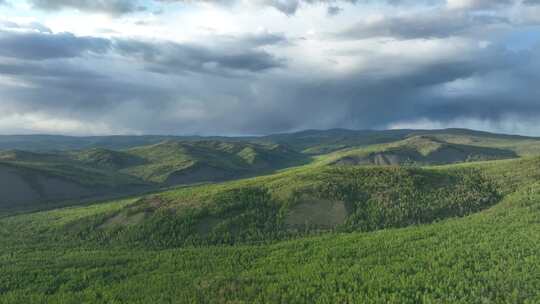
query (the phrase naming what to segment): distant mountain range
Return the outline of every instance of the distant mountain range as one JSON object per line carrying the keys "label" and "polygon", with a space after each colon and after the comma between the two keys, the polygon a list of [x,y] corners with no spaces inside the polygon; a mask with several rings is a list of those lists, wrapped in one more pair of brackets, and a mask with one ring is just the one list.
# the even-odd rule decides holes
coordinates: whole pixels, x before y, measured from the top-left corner
{"label": "distant mountain range", "polygon": [[54,135],[0,135],[0,150],[16,149],[30,151],[49,151],[76,150],[93,148],[116,149],[127,149],[140,146],[156,144],[167,140],[184,141],[196,141],[207,140],[275,143],[288,145],[296,150],[303,151],[310,154],[322,154],[353,146],[387,143],[408,138],[414,136],[424,135],[442,137],[471,138],[485,138],[501,140],[540,140],[540,138],[515,135],[500,134],[464,129],[416,130],[409,129],[391,130],[363,130],[332,129],[328,130],[308,130],[291,133],[275,134],[263,136],[230,137],[220,136],[184,136],[162,135],[140,135],[89,136],[85,137]]}

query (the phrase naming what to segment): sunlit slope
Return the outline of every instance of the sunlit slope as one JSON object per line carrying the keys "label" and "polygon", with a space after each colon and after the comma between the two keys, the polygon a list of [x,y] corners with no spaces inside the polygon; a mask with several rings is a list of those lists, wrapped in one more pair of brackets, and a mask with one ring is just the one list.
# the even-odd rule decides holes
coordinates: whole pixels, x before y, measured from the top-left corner
{"label": "sunlit slope", "polygon": [[[4,249],[0,254],[0,264],[2,268],[0,300],[6,303],[50,302],[121,303],[177,302],[318,303],[534,303],[540,302],[540,255],[540,192],[538,159],[483,162],[479,168],[474,164],[435,168],[442,171],[474,167],[487,179],[497,184],[502,200],[494,206],[467,217],[453,218],[430,224],[373,232],[334,233],[322,236],[301,238],[267,245],[215,246],[161,250],[105,245],[84,238],[90,230],[85,230],[74,237],[66,233],[66,229],[75,229],[90,218],[98,221],[137,205],[133,200],[23,215],[0,220],[0,243]],[[168,193],[167,198],[181,197],[180,193]],[[278,177],[264,181],[276,185]]]}
{"label": "sunlit slope", "polygon": [[349,166],[356,165],[435,165],[465,162],[481,161],[502,159],[517,158],[518,156],[514,151],[496,148],[450,143],[441,140],[434,136],[414,136],[400,141],[379,145],[374,145],[362,148],[356,148],[346,149],[320,157],[320,162],[324,164]]}
{"label": "sunlit slope", "polygon": [[59,231],[66,237],[109,243],[161,248],[197,244],[247,243],[283,239],[316,233],[339,231],[345,232],[368,231],[430,223],[452,217],[459,217],[480,211],[494,205],[507,195],[528,184],[540,180],[540,157],[524,159],[484,162],[427,168],[387,167],[327,167],[307,166],[272,175],[224,183],[187,187],[141,197],[113,212],[105,212],[95,216],[81,217],[66,230]]}
{"label": "sunlit slope", "polygon": [[168,141],[156,145],[148,146],[128,150],[125,152],[144,161],[141,164],[127,168],[125,172],[149,181],[168,184],[179,184],[218,181],[255,174],[266,173],[291,166],[307,163],[308,158],[283,146],[272,144],[257,144],[241,142],[205,141],[186,142],[182,141]]}
{"label": "sunlit slope", "polygon": [[495,186],[480,171],[473,168],[428,169],[391,167],[358,167],[350,168],[328,167],[305,167],[269,176],[219,184],[184,188],[144,197],[119,210],[79,219],[61,234],[68,238],[81,239],[97,243],[162,248],[188,245],[219,244],[235,244],[279,240],[316,233],[339,231],[347,232],[360,231],[370,231],[429,223],[451,217],[462,216],[477,212],[497,203],[501,197]]}
{"label": "sunlit slope", "polygon": [[312,130],[286,134],[281,134],[271,135],[256,139],[276,143],[285,144],[296,150],[301,151],[307,154],[320,155],[340,150],[393,143],[419,136],[426,136],[442,142],[453,144],[493,148],[504,150],[511,151],[520,156],[540,155],[540,138],[499,134],[463,129],[421,130],[361,130],[357,131],[342,129],[334,129],[332,130]]}

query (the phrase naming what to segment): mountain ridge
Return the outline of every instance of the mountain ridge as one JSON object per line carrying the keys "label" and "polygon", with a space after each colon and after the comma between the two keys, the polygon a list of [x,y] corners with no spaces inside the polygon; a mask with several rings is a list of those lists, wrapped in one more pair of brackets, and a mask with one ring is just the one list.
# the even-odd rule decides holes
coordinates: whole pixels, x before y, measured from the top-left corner
{"label": "mountain ridge", "polygon": [[[41,134],[17,135],[0,135],[0,150],[15,149],[37,151],[53,151],[86,149],[96,147],[115,149],[126,149],[138,146],[154,144],[167,140],[176,140],[195,141],[206,140],[241,141],[266,141],[277,140],[281,138],[293,138],[308,134],[328,137],[330,135],[337,136],[350,135],[348,136],[374,135],[379,134],[389,136],[405,136],[417,133],[428,134],[439,134],[450,133],[456,135],[476,135],[500,138],[509,138],[527,140],[540,140],[540,137],[508,134],[504,134],[461,128],[431,129],[402,129],[372,130],[368,129],[360,130],[335,128],[333,129],[311,129],[292,132],[280,133],[255,136],[210,136],[188,135],[120,135],[86,136],[57,135]],[[56,147],[51,149],[51,145]]]}

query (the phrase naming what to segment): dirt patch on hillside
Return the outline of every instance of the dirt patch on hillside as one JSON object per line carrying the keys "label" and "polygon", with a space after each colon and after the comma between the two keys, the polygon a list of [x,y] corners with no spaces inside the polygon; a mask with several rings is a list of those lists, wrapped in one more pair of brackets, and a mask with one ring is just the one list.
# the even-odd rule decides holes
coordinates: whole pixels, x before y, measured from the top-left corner
{"label": "dirt patch on hillside", "polygon": [[140,212],[133,214],[129,214],[125,212],[121,212],[109,218],[102,224],[98,228],[104,229],[107,228],[122,227],[133,226],[142,223],[147,216],[148,212]]}
{"label": "dirt patch on hillside", "polygon": [[376,165],[398,165],[406,162],[410,159],[409,157],[391,153],[379,153],[371,155],[370,156],[370,162]]}
{"label": "dirt patch on hillside", "polygon": [[499,149],[461,146],[456,145],[452,146],[443,145],[432,151],[425,156],[417,151],[409,149],[396,150],[380,152],[374,152],[367,155],[353,155],[345,156],[332,163],[332,165],[352,166],[359,165],[397,165],[418,164],[427,165],[448,164],[468,161],[481,160],[488,160],[514,158],[518,156],[511,151],[507,151]]}
{"label": "dirt patch on hillside", "polygon": [[398,165],[406,163],[411,161],[413,159],[407,155],[399,155],[394,153],[388,152],[381,152],[379,153],[374,153],[364,156],[347,156],[335,161],[332,165],[350,166],[361,165]]}
{"label": "dirt patch on hillside", "polygon": [[302,202],[292,207],[285,219],[285,224],[288,229],[303,229],[307,228],[324,229],[332,229],[344,223],[348,215],[347,209],[345,203],[340,201],[333,201],[316,198],[303,198]]}

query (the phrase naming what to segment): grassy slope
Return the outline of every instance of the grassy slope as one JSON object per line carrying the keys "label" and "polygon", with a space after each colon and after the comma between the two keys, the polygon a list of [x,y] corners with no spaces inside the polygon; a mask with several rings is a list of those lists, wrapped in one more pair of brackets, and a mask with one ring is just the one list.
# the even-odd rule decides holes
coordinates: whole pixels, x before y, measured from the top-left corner
{"label": "grassy slope", "polygon": [[[115,187],[132,184],[143,184],[143,182],[135,177],[124,174],[111,169],[110,165],[105,163],[109,158],[114,157],[120,158],[121,152],[99,149],[95,149],[67,154],[58,154],[38,153],[15,150],[0,151],[0,163],[28,171],[34,171],[38,174],[48,175],[73,181],[83,185],[95,187]],[[87,161],[92,157],[97,158],[102,158],[100,163]]]}
{"label": "grassy slope", "polygon": [[197,137],[155,136],[105,136],[83,137],[60,136],[50,135],[0,135],[0,150],[17,149],[31,151],[58,151],[79,150],[96,148],[115,149],[127,149],[139,146],[155,144],[171,139],[182,140],[194,140],[201,139]]}
{"label": "grassy slope", "polygon": [[[67,163],[59,162],[24,162],[16,161],[4,162],[0,161],[0,174],[4,188],[0,189],[0,216],[14,213],[48,209],[80,204],[84,198],[115,197],[135,192],[141,193],[150,190],[149,185],[134,177],[116,172]],[[17,187],[13,191],[10,187]]]}
{"label": "grassy slope", "polygon": [[[28,152],[16,150],[0,151],[0,161],[17,164],[23,166],[45,170],[60,174],[64,172],[70,176],[75,177],[71,171],[81,170],[86,171],[106,172],[110,175],[131,175],[133,179],[138,178],[147,182],[165,183],[169,176],[198,164],[230,172],[231,176],[240,176],[251,173],[269,172],[273,170],[306,163],[309,158],[280,145],[217,141],[166,141],[154,145],[137,147],[127,150],[119,151],[97,148],[53,154]],[[70,166],[77,170],[69,170]]]}
{"label": "grassy slope", "polygon": [[[328,171],[336,169],[305,167],[271,176],[210,186],[173,191],[142,201],[135,199],[96,205],[55,210],[0,219],[0,303],[62,303],[237,302],[303,302],[334,303],[338,302],[399,303],[540,303],[540,256],[540,183],[540,158],[515,160],[464,164],[423,169],[399,169],[400,179],[414,183],[415,177],[429,179],[433,176],[473,172],[471,182],[481,188],[457,187],[481,195],[494,186],[505,199],[494,207],[467,217],[447,219],[433,224],[371,232],[335,233],[258,245],[215,246],[155,249],[179,244],[160,244],[164,236],[171,236],[175,230],[154,230],[164,219],[171,218],[167,212],[156,212],[152,209],[156,204],[178,212],[207,203],[210,207],[208,211],[231,215],[230,210],[215,208],[221,203],[235,202],[235,188],[259,189],[261,184],[271,189],[270,201],[288,198],[294,189],[316,189],[325,173],[331,182],[336,176]],[[92,224],[102,224],[113,214],[146,212],[148,207],[150,212],[142,219],[150,223],[150,238],[159,240],[133,247],[138,234],[119,231],[95,234]],[[516,145],[519,154],[535,153],[536,143]],[[513,140],[503,138],[496,144],[501,148],[509,148]],[[399,227],[410,224],[397,221],[374,228]],[[371,189],[380,199],[391,193],[375,187]],[[443,187],[434,199],[450,193],[457,188]],[[257,215],[259,210],[246,208],[239,215]],[[265,192],[247,192],[262,200],[267,203]],[[377,179],[384,184],[394,175],[383,175]],[[407,200],[405,205],[398,204],[389,208],[413,206]],[[487,182],[487,188],[476,182],[478,178]],[[136,227],[127,229],[149,236]],[[393,169],[367,168],[379,172]],[[421,196],[432,195],[431,191],[423,191]],[[456,143],[469,144],[454,137]],[[399,191],[408,190],[406,182]]]}
{"label": "grassy slope", "polygon": [[[431,222],[454,216],[463,216],[486,208],[496,203],[500,197],[491,184],[475,170],[468,168],[445,171],[407,168],[325,168],[309,167],[284,172],[276,175],[220,184],[185,188],[149,196],[121,209],[86,217],[72,223],[62,231],[54,231],[69,241],[81,239],[103,245],[125,245],[148,248],[165,248],[195,244],[236,244],[278,240],[330,231],[369,231]],[[320,207],[341,205],[343,210],[328,207],[329,213],[317,215]]]}
{"label": "grassy slope", "polygon": [[[116,151],[98,148],[58,153],[39,153],[14,150],[0,152],[0,170],[7,170],[5,166],[9,166],[11,172],[15,170],[23,180],[17,184],[26,183],[25,190],[37,193],[28,197],[29,202],[20,203],[21,198],[10,197],[9,191],[0,192],[0,212],[6,212],[7,206],[13,211],[44,208],[45,202],[55,198],[60,201],[65,201],[66,206],[71,203],[65,199],[76,199],[93,195],[132,193],[135,187],[141,187],[141,192],[164,186],[216,181],[273,171],[282,168],[307,162],[307,157],[278,145],[265,145],[245,143],[232,143],[216,141],[198,141],[188,142],[168,141],[159,144],[120,151]],[[48,178],[56,178],[73,184],[51,189],[48,182]],[[82,187],[84,194],[79,195],[73,187]],[[70,185],[72,190],[67,191]],[[45,194],[52,191],[54,194]],[[62,205],[58,202],[55,206]]]}
{"label": "grassy slope", "polygon": [[495,145],[500,148],[513,150],[522,155],[531,155],[540,153],[540,138],[496,134],[463,129],[425,130],[356,130],[333,129],[333,130],[311,130],[285,134],[277,134],[259,137],[238,137],[234,138],[220,137],[172,136],[123,136],[77,137],[39,135],[17,136],[0,136],[0,150],[11,149],[17,149],[33,151],[48,151],[75,150],[95,148],[115,149],[127,149],[140,146],[156,144],[166,140],[185,141],[216,140],[222,141],[259,142],[284,144],[298,151],[304,151],[310,154],[323,154],[346,148],[386,143],[401,140],[411,136],[422,135],[437,136],[442,139],[449,138],[456,143],[491,146]]}
{"label": "grassy slope", "polygon": [[279,134],[258,138],[258,140],[285,144],[297,150],[308,154],[319,155],[350,148],[361,147],[391,143],[416,136],[428,136],[452,143],[478,146],[496,148],[513,151],[521,156],[528,156],[540,154],[540,139],[538,138],[509,135],[503,135],[464,129],[422,130],[386,130],[376,131],[372,130],[358,131],[338,129],[332,130],[313,130],[287,134]]}
{"label": "grassy slope", "polygon": [[540,145],[538,139],[514,139],[496,138],[473,136],[440,135],[436,137],[444,141],[451,143],[477,146],[484,147],[496,148],[513,151],[520,156],[531,156],[540,154]]}
{"label": "grassy slope", "polygon": [[[211,168],[223,174],[224,179],[256,173],[267,172],[285,167],[304,163],[308,160],[305,156],[278,145],[266,145],[237,142],[211,141],[181,142],[177,141],[169,141],[155,145],[131,149],[125,152],[147,161],[139,166],[127,168],[124,172],[155,182],[167,182],[170,177],[176,174],[182,174],[183,170],[195,167],[202,168]],[[210,173],[206,181],[213,180]]]}
{"label": "grassy slope", "polygon": [[[252,303],[256,302],[285,303],[311,302],[316,303],[358,302],[367,303],[538,303],[540,299],[540,255],[540,208],[539,159],[480,163],[483,174],[497,184],[505,198],[496,206],[468,217],[449,219],[434,224],[364,233],[341,233],[305,238],[266,245],[219,246],[158,250],[117,247],[102,247],[91,243],[62,239],[54,240],[54,236],[82,218],[119,210],[135,202],[124,201],[81,208],[71,208],[8,218],[0,221],[0,240],[3,250],[0,254],[0,300],[5,303],[81,303],[213,302],[218,303]],[[434,169],[444,171],[473,165],[469,164]]]}
{"label": "grassy slope", "polygon": [[440,139],[436,136],[413,136],[403,140],[384,144],[374,145],[358,148],[352,148],[346,149],[318,157],[318,161],[323,164],[355,165],[360,164],[411,165],[423,165],[448,164],[461,162],[480,161],[502,159],[515,158],[518,156],[513,150],[481,146],[476,146],[447,142]]}

